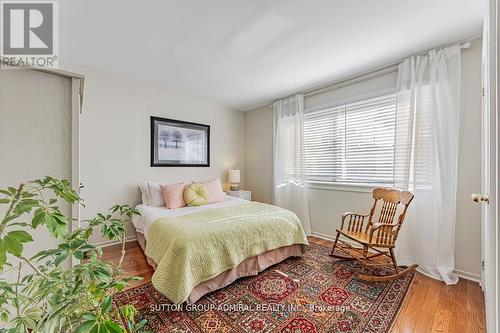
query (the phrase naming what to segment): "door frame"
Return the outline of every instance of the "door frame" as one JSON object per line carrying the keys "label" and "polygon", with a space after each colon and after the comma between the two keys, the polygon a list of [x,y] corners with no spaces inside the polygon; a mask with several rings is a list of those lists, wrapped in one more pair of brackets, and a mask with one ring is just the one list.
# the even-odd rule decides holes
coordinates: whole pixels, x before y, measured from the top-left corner
{"label": "door frame", "polygon": [[[80,180],[80,115],[82,110],[83,84],[83,79],[73,77],[71,85],[72,85],[71,101],[72,105],[71,109],[72,111],[71,120],[72,118],[71,131],[71,185],[73,190],[79,193],[81,185]],[[80,227],[80,203],[78,202],[71,206],[71,214],[75,223]]]}
{"label": "door frame", "polygon": [[498,268],[499,264],[498,247],[499,243],[498,214],[498,182],[499,178],[498,171],[498,160],[499,152],[498,137],[499,122],[497,100],[499,95],[498,74],[498,29],[498,0],[487,0],[484,24],[483,47],[483,87],[482,134],[482,192],[489,195],[489,205],[482,205],[482,287],[484,292],[485,304],[486,326],[488,332],[499,332],[499,326]]}

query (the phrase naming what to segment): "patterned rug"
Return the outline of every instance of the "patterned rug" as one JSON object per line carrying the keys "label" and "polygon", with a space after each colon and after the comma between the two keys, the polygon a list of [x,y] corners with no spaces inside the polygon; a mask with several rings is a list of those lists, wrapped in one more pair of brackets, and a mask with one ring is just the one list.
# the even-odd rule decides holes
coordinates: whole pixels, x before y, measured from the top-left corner
{"label": "patterned rug", "polygon": [[[312,244],[303,258],[291,258],[269,268],[257,276],[239,279],[229,286],[205,296],[192,306],[184,305],[176,306],[154,289],[150,283],[130,289],[119,294],[114,298],[117,306],[130,302],[137,307],[140,319],[148,319],[147,328],[154,332],[259,332],[306,333],[335,332],[389,332],[413,279],[413,273],[394,281],[381,283],[367,283],[357,279],[358,271],[357,263],[352,261],[340,261],[329,257],[330,249]],[[384,267],[372,270],[376,274],[384,274]]]}

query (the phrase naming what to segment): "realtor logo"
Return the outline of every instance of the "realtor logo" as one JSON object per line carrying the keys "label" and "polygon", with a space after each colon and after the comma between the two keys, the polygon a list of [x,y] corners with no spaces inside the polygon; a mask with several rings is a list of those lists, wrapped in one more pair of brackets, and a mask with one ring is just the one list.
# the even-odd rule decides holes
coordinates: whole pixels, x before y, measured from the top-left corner
{"label": "realtor logo", "polygon": [[58,35],[58,1],[1,1],[1,18],[2,22],[1,45],[1,66],[44,66],[57,67]]}

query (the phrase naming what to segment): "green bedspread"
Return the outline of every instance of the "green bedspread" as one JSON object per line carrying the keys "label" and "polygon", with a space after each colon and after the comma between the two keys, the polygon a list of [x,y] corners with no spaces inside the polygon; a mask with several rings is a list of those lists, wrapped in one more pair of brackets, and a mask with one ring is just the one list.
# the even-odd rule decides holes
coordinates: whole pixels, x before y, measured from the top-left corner
{"label": "green bedspread", "polygon": [[251,202],[236,206],[211,209],[183,216],[161,218],[152,225],[149,231],[146,248],[146,254],[159,264],[152,277],[153,286],[175,303],[181,303],[185,301],[195,286],[216,276],[223,272],[236,266],[246,259],[280,247],[296,244],[309,245],[299,220],[294,213],[278,207],[256,202]]}

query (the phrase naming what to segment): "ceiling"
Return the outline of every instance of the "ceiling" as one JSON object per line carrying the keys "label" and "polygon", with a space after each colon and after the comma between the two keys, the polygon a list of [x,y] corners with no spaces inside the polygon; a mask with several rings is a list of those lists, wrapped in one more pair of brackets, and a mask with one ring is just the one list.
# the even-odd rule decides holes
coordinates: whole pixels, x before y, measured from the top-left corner
{"label": "ceiling", "polygon": [[61,63],[107,72],[215,102],[239,110],[247,110],[270,102],[279,97],[320,85],[369,68],[385,64],[416,52],[451,42],[481,35],[482,30],[483,0],[351,0],[347,1],[333,0],[159,0],[155,1],[107,0],[60,0],[60,55]]}

